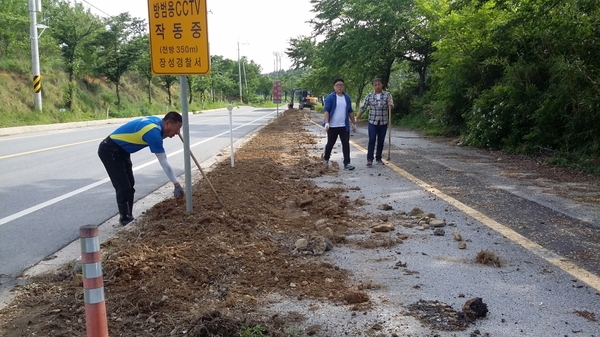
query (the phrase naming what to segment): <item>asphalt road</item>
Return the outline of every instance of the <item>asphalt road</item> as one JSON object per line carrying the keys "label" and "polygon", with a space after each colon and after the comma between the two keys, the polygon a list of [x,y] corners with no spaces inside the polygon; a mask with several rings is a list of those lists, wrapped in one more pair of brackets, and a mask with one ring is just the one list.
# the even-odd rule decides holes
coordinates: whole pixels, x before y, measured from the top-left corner
{"label": "asphalt road", "polygon": [[[514,233],[515,241],[521,240],[516,236],[521,236],[546,250],[545,254],[556,260],[564,259],[596,275],[600,275],[600,205],[580,202],[564,193],[560,196],[552,193],[552,189],[539,190],[539,179],[516,178],[510,177],[508,167],[493,153],[432,142],[413,132],[396,130],[392,132],[392,142],[391,161],[408,174],[426,183],[428,187],[439,191],[442,199],[453,200],[464,205],[463,211],[468,213],[467,208],[472,209],[493,223],[489,227],[497,231],[509,230]],[[356,134],[351,139],[357,144],[367,148],[368,139],[366,132]],[[557,181],[555,188],[568,189],[569,185]],[[523,169],[519,174],[526,176],[531,173]],[[589,185],[590,190],[598,189]]]}
{"label": "asphalt road", "polygon": [[[121,124],[104,124],[100,125],[51,131],[39,131],[0,137],[0,265],[0,282],[9,283],[9,279],[19,276],[24,271],[79,238],[79,227],[86,224],[100,224],[117,215],[114,190],[97,155],[97,148],[100,141]],[[214,156],[230,144],[229,113],[225,108],[207,113],[189,115],[190,144],[192,152],[200,163]],[[136,183],[136,200],[143,198],[169,182],[155,156],[148,150],[144,149],[132,155]],[[276,116],[276,109],[256,109],[249,107],[233,109],[233,141],[238,140],[253,132]],[[177,177],[184,174],[183,144],[177,136],[164,142],[166,152]]]}
{"label": "asphalt road", "polygon": [[[600,325],[597,319],[600,308],[600,278],[598,236],[600,209],[597,204],[586,204],[569,197],[569,193],[553,194],[551,189],[541,191],[535,179],[517,179],[510,175],[506,164],[498,160],[498,154],[435,142],[414,132],[396,129],[392,131],[390,157],[387,161],[387,140],[384,155],[385,166],[366,167],[367,130],[366,123],[360,123],[357,131],[351,135],[351,160],[356,169],[351,171],[341,169],[338,176],[326,175],[313,179],[321,187],[346,187],[349,200],[363,200],[354,218],[365,222],[365,227],[383,217],[396,226],[392,238],[397,234],[407,235],[407,239],[392,248],[357,249],[351,245],[335,248],[323,256],[323,260],[350,271],[355,284],[377,285],[367,290],[374,308],[351,314],[348,306],[312,301],[288,301],[275,296],[266,308],[282,314],[287,311],[308,313],[305,326],[319,326],[319,336],[433,336],[446,337],[487,335],[496,337],[531,336],[600,336]],[[467,299],[481,297],[489,310],[485,318],[479,319],[464,331],[445,331],[449,320],[437,310],[442,303],[460,311]],[[453,225],[443,226],[443,233],[437,234],[434,230],[397,224],[403,212],[410,212],[415,206]],[[312,117],[313,124],[308,129],[318,136],[315,158],[324,150],[326,135],[318,123],[322,117],[315,113]],[[498,257],[501,264],[499,268],[475,263],[475,255],[485,249]],[[348,232],[346,238],[349,242],[373,240],[379,236],[367,229]],[[341,146],[338,140],[330,160],[342,164]],[[460,232],[467,248],[459,249],[452,232]],[[519,177],[535,176],[523,168]],[[392,206],[392,210],[382,210],[378,206],[384,204]],[[427,323],[415,321],[412,315],[422,317]],[[590,185],[589,191],[599,191]]]}

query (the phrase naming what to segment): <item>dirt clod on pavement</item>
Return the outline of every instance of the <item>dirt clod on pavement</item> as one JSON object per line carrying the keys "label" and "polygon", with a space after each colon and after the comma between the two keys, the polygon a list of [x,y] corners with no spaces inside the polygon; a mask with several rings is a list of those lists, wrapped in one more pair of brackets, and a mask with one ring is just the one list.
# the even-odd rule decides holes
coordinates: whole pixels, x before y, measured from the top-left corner
{"label": "dirt clod on pavement", "polygon": [[[261,325],[266,327],[267,336],[282,336],[304,319],[302,315],[281,314],[277,320],[260,314],[260,304],[271,294],[296,299],[304,298],[337,303],[365,304],[369,297],[348,281],[349,271],[322,262],[314,254],[299,254],[295,246],[297,238],[317,238],[320,255],[345,240],[345,233],[357,224],[347,215],[354,203],[343,197],[344,188],[323,189],[315,185],[309,178],[327,174],[339,174],[333,169],[324,169],[320,159],[309,154],[307,147],[316,142],[311,134],[302,130],[302,111],[288,110],[285,114],[266,126],[252,139],[236,152],[234,169],[226,159],[206,174],[227,208],[221,207],[207,183],[202,180],[193,187],[193,212],[187,213],[184,199],[168,199],[152,207],[131,226],[101,245],[106,303],[111,336],[167,336],[171,335],[202,336],[237,336],[240,329]],[[85,336],[85,314],[80,275],[74,275],[72,266],[66,266],[55,273],[34,279],[20,290],[20,295],[0,313],[0,336]]]}
{"label": "dirt clod on pavement", "polygon": [[482,264],[488,265],[492,265],[497,267],[501,267],[501,263],[500,258],[493,253],[493,252],[486,250],[482,250],[477,254],[476,258],[476,262]]}

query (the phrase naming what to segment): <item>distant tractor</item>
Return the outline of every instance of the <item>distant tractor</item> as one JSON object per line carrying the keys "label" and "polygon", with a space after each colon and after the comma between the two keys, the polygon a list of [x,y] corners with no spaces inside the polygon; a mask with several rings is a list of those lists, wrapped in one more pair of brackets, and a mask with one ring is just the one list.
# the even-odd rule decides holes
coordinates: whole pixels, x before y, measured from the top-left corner
{"label": "distant tractor", "polygon": [[294,89],[293,94],[292,92],[291,99],[290,108],[292,108],[294,104],[294,98],[298,101],[300,111],[306,107],[310,108],[310,110],[315,110],[317,103],[317,97],[313,97],[311,91],[309,90],[298,89]]}

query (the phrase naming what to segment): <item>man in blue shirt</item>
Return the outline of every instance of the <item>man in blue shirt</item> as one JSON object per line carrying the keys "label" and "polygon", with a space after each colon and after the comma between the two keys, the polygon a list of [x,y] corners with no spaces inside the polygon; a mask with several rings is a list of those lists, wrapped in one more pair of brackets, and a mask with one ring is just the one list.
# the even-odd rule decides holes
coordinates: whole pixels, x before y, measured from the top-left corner
{"label": "man in blue shirt", "polygon": [[163,138],[171,138],[179,133],[182,125],[182,115],[173,111],[167,113],[162,120],[158,117],[150,116],[133,120],[119,127],[99,144],[98,154],[105,167],[116,193],[117,204],[120,216],[119,220],[122,225],[126,225],[133,221],[132,211],[135,191],[134,186],[135,182],[132,169],[130,154],[147,147],[155,154],[165,173],[174,185],[174,197],[182,197],[184,192],[167,160],[167,156],[163,147]]}

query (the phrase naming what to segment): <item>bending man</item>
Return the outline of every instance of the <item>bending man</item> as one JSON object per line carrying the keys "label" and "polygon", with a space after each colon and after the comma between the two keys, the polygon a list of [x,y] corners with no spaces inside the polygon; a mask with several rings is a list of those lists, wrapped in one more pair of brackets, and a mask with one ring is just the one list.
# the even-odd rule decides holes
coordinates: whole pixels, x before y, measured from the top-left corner
{"label": "bending man", "polygon": [[147,147],[156,155],[165,173],[174,185],[174,197],[182,197],[184,194],[183,190],[167,160],[167,156],[163,147],[163,139],[167,137],[171,138],[179,133],[182,125],[182,116],[177,112],[167,112],[162,121],[159,117],[149,116],[133,120],[119,127],[99,144],[98,154],[105,167],[116,193],[116,199],[120,217],[119,221],[124,226],[133,221],[132,211],[135,191],[134,186],[135,182],[132,169],[130,154]]}

